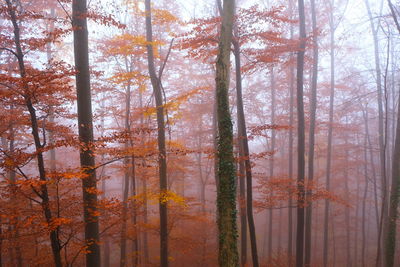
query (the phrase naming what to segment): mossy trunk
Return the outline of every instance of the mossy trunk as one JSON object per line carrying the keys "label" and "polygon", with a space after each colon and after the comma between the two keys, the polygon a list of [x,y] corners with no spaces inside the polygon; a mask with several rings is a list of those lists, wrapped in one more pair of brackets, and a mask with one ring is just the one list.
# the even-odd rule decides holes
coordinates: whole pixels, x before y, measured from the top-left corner
{"label": "mossy trunk", "polygon": [[239,266],[239,260],[237,246],[237,227],[236,218],[237,214],[236,207],[236,197],[235,166],[233,152],[233,141],[232,122],[229,107],[229,99],[228,95],[230,70],[230,51],[232,39],[232,32],[234,9],[235,4],[233,0],[223,0],[223,6],[222,21],[216,66],[217,113],[218,129],[218,147],[217,151],[218,167],[218,179],[219,181],[217,193],[217,206],[218,212],[217,221],[219,233],[219,252],[218,256],[219,266],[228,267],[235,267]]}

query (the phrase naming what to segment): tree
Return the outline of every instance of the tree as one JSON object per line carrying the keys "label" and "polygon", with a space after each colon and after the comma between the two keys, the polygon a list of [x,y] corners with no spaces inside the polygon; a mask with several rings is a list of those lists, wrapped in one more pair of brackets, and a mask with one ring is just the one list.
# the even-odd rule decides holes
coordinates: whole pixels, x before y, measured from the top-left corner
{"label": "tree", "polygon": [[234,0],[223,0],[222,24],[221,25],[216,66],[216,83],[218,138],[218,148],[217,152],[218,166],[217,210],[217,220],[219,235],[219,254],[218,258],[219,266],[234,267],[239,265],[238,259],[237,242],[236,207],[235,167],[233,153],[233,145],[232,122],[230,113],[228,96],[230,65],[230,48],[232,40],[233,20],[235,3]]}
{"label": "tree", "polygon": [[[318,42],[317,23],[315,3],[315,0],[311,0],[311,7],[312,25],[313,37],[312,41],[313,49],[313,56],[312,79],[311,86],[310,109],[310,115],[309,138],[309,145],[308,168],[308,178],[307,182],[310,187],[308,188],[312,188],[312,186],[314,175],[314,157],[315,135],[316,114],[317,104],[317,92],[318,70],[318,63],[319,51]],[[306,206],[305,237],[305,259],[304,266],[310,266],[311,262],[311,257],[312,215],[312,203],[306,199],[307,207]],[[306,196],[307,198],[312,194],[311,190],[307,190]]]}
{"label": "tree", "polygon": [[[392,160],[392,168],[391,187],[389,205],[389,212],[387,220],[387,231],[385,239],[385,266],[390,267],[394,266],[395,251],[396,245],[396,237],[397,233],[396,229],[397,223],[400,194],[400,105],[398,105],[397,118],[397,124],[395,137],[395,141]],[[398,17],[394,7],[390,0],[388,0],[389,7],[397,29],[400,35],[400,26],[398,21]],[[399,104],[400,102],[400,94],[399,96]]]}
{"label": "tree", "polygon": [[305,168],[305,128],[304,115],[303,92],[303,78],[304,64],[305,44],[306,40],[304,2],[303,0],[298,0],[299,18],[299,23],[300,37],[299,50],[297,56],[297,99],[298,137],[298,153],[297,158],[298,162],[298,170],[297,183],[298,191],[297,214],[297,227],[296,234],[297,232],[296,243],[296,266],[300,267],[304,266],[303,258],[304,256],[304,210],[305,192],[304,188]]}
{"label": "tree", "polygon": [[72,24],[74,28],[74,55],[76,72],[76,84],[77,96],[78,116],[79,138],[82,143],[80,150],[80,161],[82,172],[87,176],[82,179],[83,202],[85,229],[85,241],[87,246],[86,261],[86,266],[100,266],[101,262],[99,242],[99,226],[97,210],[97,185],[95,165],[93,129],[90,80],[89,63],[88,38],[87,17],[87,5],[86,0],[73,0],[72,5]]}
{"label": "tree", "polygon": [[[253,216],[253,197],[252,174],[250,157],[246,125],[244,109],[243,105],[242,86],[241,61],[240,56],[240,45],[239,40],[235,38],[232,42],[234,50],[233,51],[235,59],[236,81],[237,103],[238,130],[239,150],[239,155],[242,160],[240,162],[242,169],[244,166],[244,171],[246,178],[246,188],[246,206],[245,210],[247,217],[250,236],[253,267],[259,267],[258,258],[255,223]],[[246,227],[242,228],[242,236],[244,231],[247,231]],[[246,260],[243,260],[241,264],[245,264]],[[244,248],[241,253],[245,253]],[[239,179],[243,179],[241,176]]]}
{"label": "tree", "polygon": [[165,128],[164,115],[163,98],[161,88],[161,78],[162,70],[159,76],[157,76],[155,66],[154,64],[153,45],[151,14],[151,0],[145,0],[146,22],[146,41],[148,42],[147,46],[148,68],[153,89],[157,113],[157,120],[158,138],[157,136],[158,147],[159,175],[160,197],[159,201],[160,223],[160,265],[163,267],[168,267],[168,239],[167,202],[163,196],[166,192],[167,188],[167,161],[165,139]]}
{"label": "tree", "polygon": [[[22,49],[20,32],[20,28],[16,12],[16,5],[13,5],[10,0],[5,0],[7,8],[7,12],[10,17],[13,27],[13,32],[14,34],[13,39],[16,51],[9,50],[17,59],[22,88],[19,88],[23,94],[24,103],[29,112],[29,116],[36,155],[37,163],[37,167],[39,174],[39,178],[42,183],[40,187],[40,193],[35,191],[37,195],[41,200],[40,204],[46,219],[47,224],[50,225],[53,220],[52,212],[50,206],[50,202],[47,184],[47,179],[42,149],[43,149],[44,145],[41,140],[37,114],[33,103],[32,94],[27,78],[29,74],[24,60],[24,54]],[[60,267],[62,266],[61,253],[61,246],[58,234],[58,228],[57,228],[50,231],[50,240],[55,266]]]}

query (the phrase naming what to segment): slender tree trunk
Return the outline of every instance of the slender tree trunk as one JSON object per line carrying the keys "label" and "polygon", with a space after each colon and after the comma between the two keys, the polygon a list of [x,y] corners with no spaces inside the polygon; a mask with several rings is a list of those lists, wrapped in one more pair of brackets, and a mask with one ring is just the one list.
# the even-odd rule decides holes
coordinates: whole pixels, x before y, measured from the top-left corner
{"label": "slender tree trunk", "polygon": [[[354,235],[354,258],[353,263],[354,261],[354,266],[358,266],[358,262],[359,242],[359,221],[360,199],[359,194],[360,196],[360,177],[362,177],[362,175],[360,171],[360,168],[357,168],[357,180],[356,201],[356,208],[354,218],[354,222],[355,228]],[[358,155],[357,157],[357,161],[361,162],[362,160]],[[357,144],[360,144],[359,138],[357,138]],[[364,151],[365,153],[365,148]]]}
{"label": "slender tree trunk", "polygon": [[[273,248],[272,250],[273,222],[273,210],[271,207],[268,211],[269,217],[268,215],[269,220],[268,229],[268,260],[272,260],[272,254]],[[275,94],[275,89],[274,72],[273,68],[270,69],[271,75],[271,125],[275,125],[275,101],[276,103]],[[274,175],[274,160],[275,154],[276,132],[273,128],[271,131],[271,145],[270,150],[274,153],[271,157],[269,163],[270,163],[269,168],[269,180],[272,180]]]}
{"label": "slender tree trunk", "polygon": [[236,204],[235,167],[233,153],[233,145],[232,122],[229,107],[229,100],[228,96],[230,67],[230,48],[232,41],[232,34],[234,10],[235,6],[234,0],[224,0],[222,17],[222,21],[216,66],[217,113],[218,127],[218,149],[217,153],[218,163],[218,177],[217,206],[218,213],[217,220],[219,235],[219,249],[218,258],[219,266],[224,267],[235,267],[239,265],[237,246]]}
{"label": "slender tree trunk", "polygon": [[[139,232],[137,224],[137,207],[135,199],[135,197],[137,194],[136,176],[135,157],[133,154],[131,157],[131,196],[133,197],[132,204],[132,213],[131,217],[132,225],[134,232],[135,236],[133,237],[132,244],[132,251],[131,255],[132,261],[132,266],[134,267],[139,266],[139,254],[140,250],[139,243]],[[133,147],[133,143],[131,141],[131,147]]]}
{"label": "slender tree trunk", "polygon": [[[51,148],[49,152],[50,152],[50,169],[53,173],[56,169],[56,158],[55,149]],[[52,59],[51,41],[46,46],[46,50],[47,62],[50,63]],[[51,129],[49,132],[49,144],[50,146],[54,145],[54,133]],[[54,115],[53,108],[51,105],[49,112],[49,121],[50,123],[54,123]],[[54,21],[51,21],[49,27],[49,31],[51,34],[54,30]],[[55,17],[55,9],[51,7],[50,14],[50,18],[54,19]]]}
{"label": "slender tree trunk", "polygon": [[[366,267],[365,262],[366,253],[365,255],[366,247],[366,205],[368,189],[368,170],[367,166],[368,162],[367,151],[367,133],[365,138],[364,157],[364,172],[365,184],[363,196],[362,211],[362,227],[361,225],[362,230],[362,234],[361,253],[361,265]],[[366,128],[366,133],[367,131],[367,123],[365,126]]]}
{"label": "slender tree trunk", "polygon": [[[289,127],[288,162],[288,174],[290,181],[293,181],[293,147],[294,139],[293,141],[294,115],[294,66],[292,65],[290,66],[289,75],[289,123],[290,129]],[[292,207],[293,203],[292,194],[290,193],[288,204],[288,263],[288,267],[292,267],[293,263],[293,212]],[[290,16],[294,18],[293,4],[293,0],[289,0],[289,4]],[[293,39],[294,27],[291,23],[290,30],[290,39]]]}
{"label": "slender tree trunk", "polygon": [[[392,182],[390,194],[389,212],[389,216],[387,220],[387,231],[385,239],[385,266],[390,267],[394,266],[394,260],[396,244],[396,230],[398,214],[398,209],[400,189],[400,182],[399,184],[400,176],[400,105],[398,105],[397,121],[395,142],[393,155],[392,170]],[[400,95],[399,97],[399,104],[400,102]]]}
{"label": "slender tree trunk", "polygon": [[310,111],[309,145],[308,170],[308,183],[307,183],[309,187],[307,191],[306,198],[307,207],[306,208],[306,218],[305,241],[305,258],[304,265],[307,267],[311,266],[311,261],[312,219],[312,204],[311,200],[312,190],[314,175],[314,154],[315,134],[316,114],[317,104],[316,106],[317,98],[318,65],[319,49],[318,45],[317,24],[316,15],[315,0],[311,0],[312,27],[313,35],[313,60],[312,75],[311,88]]}
{"label": "slender tree trunk", "polygon": [[372,171],[373,182],[374,200],[375,214],[377,230],[377,233],[379,233],[380,225],[379,205],[378,201],[377,184],[376,185],[377,177],[375,168],[375,164],[373,152],[374,151],[371,140],[369,130],[369,120],[368,111],[368,107],[367,105],[364,112],[363,110],[363,114],[365,126],[366,136],[368,143],[368,148],[367,148],[369,151],[370,163]]}
{"label": "slender tree trunk", "polygon": [[[12,5],[10,0],[5,0],[7,7],[7,11],[11,19],[13,27],[15,48],[16,50],[15,55],[17,58],[20,76],[23,81],[22,85],[23,87],[25,104],[29,112],[29,115],[34,143],[40,182],[47,182],[43,153],[42,151],[44,146],[41,142],[39,135],[39,130],[38,121],[35,108],[34,108],[31,97],[29,92],[30,90],[28,83],[25,81],[26,77],[26,72],[23,52],[20,40],[20,29],[15,11],[16,7]],[[41,204],[47,225],[53,223],[53,218],[51,210],[47,184],[43,183],[40,187],[40,193],[37,194],[41,199]],[[58,235],[58,227],[50,232],[50,240],[55,266],[58,267],[62,266],[60,241]],[[22,265],[22,257],[18,257],[18,265]]]}
{"label": "slender tree trunk", "polygon": [[[126,252],[127,234],[128,207],[129,185],[131,177],[132,172],[131,171],[131,164],[130,157],[127,155],[124,159],[124,175],[122,207],[121,216],[121,222],[120,245],[120,267],[126,266],[127,262]],[[125,98],[125,130],[128,136],[127,138],[130,138],[130,120],[131,86],[129,80],[126,87]],[[125,151],[129,150],[130,145],[130,141],[126,139],[124,147]],[[127,65],[127,71],[130,71],[128,67]]]}
{"label": "slender tree trunk", "polygon": [[245,165],[242,159],[243,155],[243,149],[241,144],[239,144],[239,159],[240,157],[239,166],[239,172],[238,176],[239,182],[239,203],[240,225],[241,226],[240,233],[240,244],[241,254],[240,252],[241,260],[241,266],[246,266],[247,262],[247,224],[246,201],[246,196],[245,191],[246,193],[245,172]]}
{"label": "slender tree trunk", "polygon": [[239,202],[240,224],[241,228],[240,235],[241,239],[240,243],[241,253],[240,252],[241,260],[241,266],[246,266],[247,262],[247,220],[246,197],[246,182],[245,177],[246,173],[245,166],[245,159],[243,142],[242,138],[248,138],[246,133],[246,137],[243,136],[241,129],[243,121],[239,114],[241,108],[243,112],[243,105],[242,100],[238,97],[242,97],[241,93],[241,78],[240,53],[238,45],[234,40],[234,50],[235,59],[236,79],[237,103],[238,138],[239,148],[239,173],[238,177],[239,181]]}
{"label": "slender tree trunk", "polygon": [[[146,226],[148,224],[148,220],[147,187],[147,173],[146,169],[147,164],[145,159],[143,156],[141,160],[142,169],[142,173],[143,197],[143,222]],[[147,231],[143,231],[143,248],[144,264],[146,267],[149,263],[149,252],[148,239],[148,235]],[[139,90],[139,106],[140,110],[143,110],[143,96],[141,90]],[[144,127],[144,116],[143,111],[140,115],[140,123],[141,127]],[[145,141],[145,135],[143,131],[141,133],[141,146],[144,147]]]}
{"label": "slender tree trunk", "polygon": [[[110,242],[109,238],[106,234],[103,239],[103,249],[102,256],[103,254],[102,262],[102,266],[105,267],[110,267]],[[102,166],[100,174],[101,184],[101,192],[102,190],[101,198],[103,201],[106,200],[106,192],[107,190],[106,179],[103,177],[105,173],[105,166]],[[104,136],[104,129],[105,119],[103,113],[100,118],[100,122],[101,128],[100,136]],[[100,101],[100,106],[101,110],[105,110],[105,106],[104,95],[102,96],[103,98],[101,102]],[[101,156],[101,161],[104,162],[105,155],[103,153]]]}
{"label": "slender tree trunk", "polygon": [[200,118],[199,125],[198,143],[197,150],[198,148],[198,152],[196,155],[199,177],[200,185],[199,183],[200,189],[201,210],[204,214],[205,210],[206,202],[205,192],[206,182],[204,178],[203,172],[202,161],[202,136],[201,132],[203,127],[202,118]]}
{"label": "slender tree trunk", "polygon": [[246,179],[246,188],[247,192],[246,209],[249,229],[250,237],[252,261],[254,267],[259,267],[258,256],[255,225],[253,214],[252,179],[253,181],[252,174],[249,147],[248,143],[246,123],[245,119],[243,102],[242,87],[241,63],[240,56],[240,49],[239,45],[238,40],[234,40],[233,42],[235,59],[236,77],[237,105],[238,119],[239,139],[240,145],[242,148],[242,156],[244,160]]}
{"label": "slender tree trunk", "polygon": [[160,200],[159,201],[160,223],[160,263],[161,267],[166,267],[169,265],[168,258],[168,241],[167,202],[163,197],[168,189],[167,174],[167,168],[165,136],[164,110],[162,93],[161,88],[161,81],[157,76],[154,61],[152,29],[151,4],[151,0],[145,0],[146,20],[146,33],[147,49],[148,67],[157,110],[158,148],[159,158],[158,156],[159,170]]}
{"label": "slender tree trunk", "polygon": [[[333,129],[334,96],[335,90],[335,48],[334,50],[335,42],[335,31],[333,13],[332,9],[329,17],[330,37],[330,68],[331,70],[330,77],[331,75],[330,88],[329,118],[328,141],[327,155],[326,176],[326,190],[330,192],[331,175],[332,153]],[[326,267],[328,266],[329,249],[329,234],[330,202],[327,198],[325,201],[324,220],[324,232],[323,255],[323,266]],[[332,1],[331,8],[335,7],[334,6],[334,1]]]}
{"label": "slender tree trunk", "polygon": [[382,236],[386,235],[385,234],[384,227],[388,213],[387,208],[387,204],[388,200],[387,195],[387,181],[386,172],[385,141],[384,128],[383,105],[382,87],[380,62],[379,51],[378,28],[379,27],[375,25],[371,10],[370,9],[369,1],[365,0],[365,3],[370,21],[374,44],[375,71],[376,73],[377,97],[378,105],[378,120],[379,142],[379,146],[380,169],[381,175],[382,205],[380,221],[380,225],[378,233],[378,240],[379,240],[377,248],[376,266],[380,266],[382,252],[381,249]]}
{"label": "slender tree trunk", "polygon": [[[347,205],[345,208],[345,217],[346,237],[346,265],[347,267],[351,267],[352,265],[351,251],[350,238],[351,238],[350,233],[350,207]],[[347,203],[350,203],[350,199],[349,180],[348,169],[350,166],[348,165],[349,159],[349,153],[348,149],[346,149],[345,154],[345,164],[344,173],[345,183],[344,183],[346,198]],[[348,143],[346,137],[345,143],[345,147],[348,148]]]}
{"label": "slender tree trunk", "polygon": [[297,215],[296,258],[296,266],[300,267],[304,266],[304,212],[305,192],[304,188],[305,168],[305,129],[304,114],[303,91],[304,56],[305,52],[305,41],[306,36],[305,27],[304,0],[298,0],[299,18],[300,44],[297,56],[297,99],[298,133],[298,173],[297,182],[298,192]]}

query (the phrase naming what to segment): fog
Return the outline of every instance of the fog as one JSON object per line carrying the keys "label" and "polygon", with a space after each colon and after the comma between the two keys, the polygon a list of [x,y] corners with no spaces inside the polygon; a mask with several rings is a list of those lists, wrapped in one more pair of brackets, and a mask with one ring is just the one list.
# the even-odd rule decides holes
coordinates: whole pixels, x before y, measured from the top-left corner
{"label": "fog", "polygon": [[214,1],[132,0],[0,0],[0,267],[47,266],[121,266],[266,266],[270,267],[369,266],[400,266],[400,254],[397,233],[400,169],[399,56],[400,2],[387,0],[291,0],[287,1],[221,0]]}

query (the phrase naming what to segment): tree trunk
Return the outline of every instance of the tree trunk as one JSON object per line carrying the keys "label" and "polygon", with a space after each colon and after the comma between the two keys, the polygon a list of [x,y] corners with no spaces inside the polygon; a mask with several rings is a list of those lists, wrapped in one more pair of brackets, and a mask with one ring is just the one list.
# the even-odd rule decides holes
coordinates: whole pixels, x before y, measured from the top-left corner
{"label": "tree trunk", "polygon": [[76,81],[78,113],[79,137],[81,143],[80,154],[80,162],[82,170],[86,175],[82,180],[83,201],[84,209],[85,235],[85,241],[87,246],[86,265],[92,267],[100,266],[101,262],[99,243],[99,225],[97,211],[96,175],[95,168],[95,159],[93,151],[94,147],[91,98],[89,63],[87,17],[86,19],[87,9],[86,0],[73,0],[72,7],[72,23],[75,28],[73,33],[74,39],[74,52],[76,75]]}
{"label": "tree trunk", "polygon": [[[330,37],[330,67],[331,71],[330,76],[331,76],[330,87],[330,94],[329,113],[328,136],[327,160],[326,171],[326,189],[329,193],[330,189],[331,175],[332,153],[333,125],[334,100],[335,86],[335,52],[334,48],[335,44],[335,32],[333,15],[333,11],[332,9],[329,17]],[[329,234],[330,202],[327,198],[325,201],[324,220],[324,232],[323,255],[323,266],[327,267],[328,263],[329,249]],[[333,8],[333,3],[330,7]]]}
{"label": "tree trunk", "polygon": [[[394,266],[394,260],[396,244],[396,230],[398,214],[397,210],[399,202],[400,186],[399,179],[400,181],[400,104],[398,108],[397,118],[396,135],[392,161],[392,182],[390,194],[389,212],[389,216],[387,220],[387,232],[385,240],[385,266],[390,267]],[[399,100],[400,102],[400,95]]]}
{"label": "tree trunk", "polygon": [[[318,63],[319,51],[318,44],[317,25],[315,4],[315,0],[311,0],[312,27],[313,35],[313,55],[312,78],[311,87],[310,110],[310,117],[309,140],[309,146],[308,169],[308,185],[312,187],[313,186],[314,172],[314,152],[315,136],[315,132],[317,101],[317,92],[318,70]],[[307,267],[311,266],[311,257],[312,223],[312,201],[311,203],[312,188],[307,189],[306,199],[307,206],[306,208],[305,251],[305,258],[304,265]]]}
{"label": "tree trunk", "polygon": [[[351,267],[352,265],[351,251],[350,238],[351,238],[350,233],[350,207],[347,205],[345,208],[345,217],[346,237],[346,265],[347,267]],[[345,162],[344,175],[345,181],[344,185],[345,189],[346,201],[348,203],[350,203],[349,179],[348,170],[350,166],[348,164],[350,159],[349,158],[349,153],[348,149],[346,149],[345,154]],[[348,148],[348,143],[346,137],[345,143],[345,147]]]}
{"label": "tree trunk", "polygon": [[233,142],[232,123],[229,106],[228,89],[229,89],[230,57],[230,48],[232,41],[232,34],[234,10],[235,6],[234,0],[224,0],[222,17],[222,21],[216,66],[217,113],[218,129],[218,149],[217,153],[218,165],[218,178],[217,207],[218,213],[217,220],[219,235],[219,249],[218,258],[219,266],[224,267],[235,267],[239,265],[239,260],[237,248],[236,202],[235,166],[233,154]]}
{"label": "tree trunk", "polygon": [[239,143],[241,148],[242,149],[238,150],[242,152],[240,156],[244,160],[244,164],[246,177],[246,188],[247,192],[246,207],[247,217],[249,229],[251,248],[253,267],[259,267],[258,256],[255,225],[253,214],[252,180],[252,173],[248,141],[246,124],[244,112],[242,89],[241,61],[240,58],[240,46],[237,40],[233,40],[234,51],[235,59],[236,81],[237,100],[238,132]]}
{"label": "tree trunk", "polygon": [[305,192],[304,188],[305,168],[305,129],[304,114],[303,91],[303,79],[304,65],[305,43],[306,34],[305,27],[304,0],[298,0],[299,18],[300,44],[297,56],[297,99],[298,133],[298,172],[297,183],[298,192],[297,215],[296,258],[296,266],[300,267],[304,266],[303,260],[304,256],[304,204]]}
{"label": "tree trunk", "polygon": [[[35,108],[34,108],[31,97],[29,92],[30,88],[26,80],[26,74],[24,56],[20,40],[20,31],[14,5],[13,7],[10,0],[5,0],[7,5],[7,11],[10,17],[13,26],[14,36],[14,41],[16,50],[15,55],[18,61],[19,73],[23,81],[22,85],[23,87],[25,104],[29,112],[30,116],[29,115],[32,132],[32,136],[34,140],[35,151],[40,182],[47,182],[43,153],[42,151],[44,146],[41,142],[39,135],[39,130],[38,121]],[[50,208],[50,204],[47,184],[43,183],[40,187],[40,193],[37,194],[41,199],[41,204],[45,219],[48,225],[52,223],[53,219],[52,213]],[[61,248],[58,233],[58,227],[50,232],[50,240],[55,266],[60,267],[62,266],[61,253]],[[22,265],[22,257],[18,257],[18,265]]]}
{"label": "tree trunk", "polygon": [[245,164],[243,160],[243,151],[242,144],[239,138],[239,172],[238,176],[239,182],[239,200],[238,198],[239,204],[240,226],[241,227],[240,232],[240,244],[241,254],[240,252],[241,260],[241,265],[242,267],[246,266],[247,262],[247,222],[246,201],[246,197],[245,168]]}
{"label": "tree trunk", "polygon": [[[365,256],[366,246],[366,205],[368,190],[368,170],[367,166],[368,162],[367,151],[367,133],[365,139],[364,145],[365,143],[364,152],[364,173],[365,185],[363,194],[362,211],[362,227],[361,225],[362,230],[362,234],[361,253],[361,265],[366,267],[365,263],[365,259],[366,255]],[[365,126],[367,130],[367,123]]]}
{"label": "tree trunk", "polygon": [[[294,140],[293,136],[294,116],[294,66],[290,65],[289,82],[289,102],[290,100],[289,107],[289,122],[290,130],[289,128],[288,157],[288,175],[291,182],[293,181],[293,146]],[[291,267],[293,264],[293,209],[292,211],[293,200],[291,194],[290,194],[288,202],[288,262],[288,267]],[[289,5],[290,15],[293,19],[293,0],[289,0]],[[293,40],[294,27],[291,23],[290,30],[290,39]]]}
{"label": "tree trunk", "polygon": [[381,76],[381,72],[379,52],[378,29],[379,26],[375,26],[373,19],[372,13],[370,9],[369,1],[365,0],[365,4],[367,9],[374,42],[374,47],[375,67],[376,77],[378,109],[378,120],[379,142],[379,151],[381,179],[382,201],[382,205],[380,221],[380,225],[378,233],[378,241],[376,263],[377,266],[380,265],[381,259],[381,247],[382,237],[385,236],[384,226],[386,225],[386,220],[388,212],[387,181],[386,172],[385,141],[384,128],[383,105],[382,87]]}
{"label": "tree trunk", "polygon": [[[272,248],[273,226],[273,207],[268,210],[269,215],[268,218],[269,218],[268,229],[268,260],[272,260],[272,254],[273,250]],[[274,72],[273,68],[270,69],[271,75],[271,125],[275,125],[275,101],[276,103],[275,94],[275,89]],[[270,162],[269,169],[269,178],[270,182],[273,178],[274,174],[274,159],[275,155],[273,154],[270,159],[269,164]],[[271,145],[270,149],[274,154],[275,150],[276,136],[276,132],[273,128],[271,131]]]}
{"label": "tree trunk", "polygon": [[[103,239],[103,249],[102,256],[103,254],[102,262],[102,266],[105,267],[110,267],[110,240],[106,233]],[[101,198],[103,201],[106,200],[106,192],[107,190],[106,185],[106,179],[104,179],[105,169],[105,165],[103,165],[100,172],[100,176],[99,178],[101,181],[101,192],[102,190]],[[104,136],[104,131],[105,131],[104,127],[105,119],[103,113],[100,119],[100,123],[101,127],[100,136]],[[103,98],[100,103],[100,107],[103,111],[105,109],[105,105],[104,96],[103,94]],[[105,154],[104,156],[104,152],[101,156],[101,162],[104,162]]]}
{"label": "tree trunk", "polygon": [[[137,195],[136,174],[135,160],[135,156],[133,154],[131,157],[131,197],[133,197],[132,204],[132,217],[131,215],[132,227],[133,227],[135,236],[133,237],[132,244],[132,251],[131,255],[132,261],[132,266],[135,267],[139,265],[139,253],[140,249],[139,244],[139,233],[137,223],[137,207],[136,202],[134,197]],[[131,141],[131,147],[133,147],[133,143]]]}
{"label": "tree trunk", "polygon": [[[148,219],[147,186],[147,173],[146,169],[147,164],[144,156],[141,160],[142,169],[142,173],[143,193],[143,222],[146,226],[148,223]],[[148,235],[147,231],[143,231],[143,248],[144,264],[146,267],[149,263],[149,258],[148,239]],[[139,90],[139,106],[140,110],[143,110],[143,96],[141,90]],[[143,111],[140,115],[140,123],[141,127],[144,127],[144,116]],[[141,146],[144,147],[145,139],[145,135],[143,131],[142,130],[141,137]]]}
{"label": "tree trunk", "polygon": [[147,49],[148,67],[156,105],[157,112],[158,146],[159,181],[160,191],[159,207],[160,217],[160,265],[163,267],[168,267],[168,239],[167,216],[167,202],[163,196],[165,195],[168,188],[167,177],[167,168],[165,136],[164,110],[162,93],[161,88],[161,82],[156,73],[154,61],[152,30],[151,11],[151,0],[145,0],[146,20],[146,33]]}
{"label": "tree trunk", "polygon": [[[126,249],[127,235],[128,205],[129,187],[131,176],[131,163],[130,158],[127,154],[124,159],[124,175],[122,207],[121,216],[121,222],[120,245],[120,267],[123,267],[127,265]],[[127,134],[128,138],[130,138],[130,117],[131,89],[130,80],[126,86],[125,99],[125,130]],[[130,141],[125,139],[125,143],[124,148],[126,152],[130,146]],[[130,71],[128,64],[126,71]]]}

